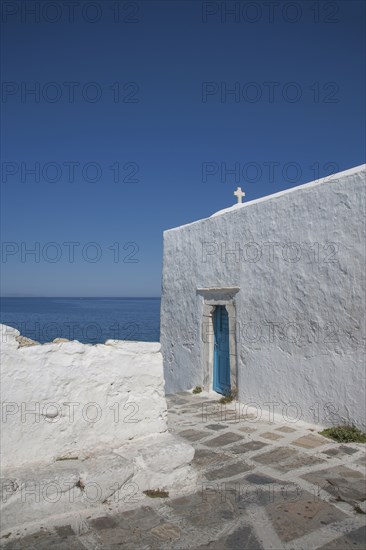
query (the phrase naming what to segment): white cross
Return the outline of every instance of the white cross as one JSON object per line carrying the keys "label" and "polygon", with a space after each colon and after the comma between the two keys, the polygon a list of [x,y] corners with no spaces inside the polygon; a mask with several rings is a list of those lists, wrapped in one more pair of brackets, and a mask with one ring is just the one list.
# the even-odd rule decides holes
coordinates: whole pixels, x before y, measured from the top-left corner
{"label": "white cross", "polygon": [[237,204],[242,203],[242,199],[245,195],[245,192],[242,191],[241,187],[238,187],[236,191],[232,194],[237,197]]}

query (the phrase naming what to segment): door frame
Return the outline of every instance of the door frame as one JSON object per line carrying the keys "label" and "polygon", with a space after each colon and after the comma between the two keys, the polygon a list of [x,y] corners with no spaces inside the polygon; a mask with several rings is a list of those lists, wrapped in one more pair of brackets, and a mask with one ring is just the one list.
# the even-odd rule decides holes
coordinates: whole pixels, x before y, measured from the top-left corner
{"label": "door frame", "polygon": [[229,344],[230,366],[230,379],[231,391],[237,393],[238,385],[238,368],[237,331],[235,295],[240,289],[237,287],[228,287],[224,288],[219,288],[197,289],[197,293],[200,297],[202,301],[201,346],[201,362],[203,370],[203,388],[207,391],[213,391],[214,349],[214,313],[216,306],[221,305],[225,306],[229,317]]}

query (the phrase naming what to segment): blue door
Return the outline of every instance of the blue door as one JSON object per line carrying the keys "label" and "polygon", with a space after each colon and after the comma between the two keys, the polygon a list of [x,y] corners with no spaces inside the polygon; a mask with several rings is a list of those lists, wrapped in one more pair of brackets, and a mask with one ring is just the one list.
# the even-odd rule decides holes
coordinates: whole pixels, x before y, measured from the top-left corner
{"label": "blue door", "polygon": [[224,306],[217,306],[214,313],[214,356],[213,389],[217,392],[224,395],[230,392],[230,365],[229,342],[229,325],[228,312]]}

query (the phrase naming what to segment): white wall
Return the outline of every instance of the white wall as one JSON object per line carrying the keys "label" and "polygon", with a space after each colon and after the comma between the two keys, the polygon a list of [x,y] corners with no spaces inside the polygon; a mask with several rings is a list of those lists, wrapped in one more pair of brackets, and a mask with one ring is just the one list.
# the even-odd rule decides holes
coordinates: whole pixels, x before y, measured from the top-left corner
{"label": "white wall", "polygon": [[[365,429],[364,313],[365,299],[364,269],[365,265],[365,165],[290,190],[224,210],[212,217],[164,232],[164,257],[161,320],[161,340],[167,393],[172,393],[203,384],[205,377],[204,347],[202,322],[205,297],[196,289],[209,288],[240,287],[233,299],[236,315],[236,349],[238,368],[239,400],[243,403],[255,402],[264,410],[271,401],[275,413],[285,411],[290,417],[328,425],[350,420]],[[287,409],[289,403],[297,404]]]}
{"label": "white wall", "polygon": [[160,344],[156,343],[107,341],[104,345],[85,345],[75,341],[57,344],[49,344],[20,347],[16,338],[20,332],[1,324],[1,397],[2,407],[1,430],[1,463],[3,468],[20,466],[34,462],[45,462],[68,456],[86,457],[89,451],[97,452],[120,447],[126,442],[140,437],[167,431],[163,372]]}

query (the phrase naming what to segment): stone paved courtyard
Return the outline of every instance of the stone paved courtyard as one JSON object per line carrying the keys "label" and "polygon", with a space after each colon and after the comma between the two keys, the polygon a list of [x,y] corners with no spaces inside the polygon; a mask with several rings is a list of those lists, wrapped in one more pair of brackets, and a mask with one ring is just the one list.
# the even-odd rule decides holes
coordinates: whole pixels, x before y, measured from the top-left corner
{"label": "stone paved courtyard", "polygon": [[365,444],[338,444],[319,435],[313,426],[276,420],[272,422],[268,414],[258,418],[253,414],[244,414],[238,404],[219,405],[218,396],[183,393],[168,397],[168,418],[170,430],[191,443],[196,449],[193,464],[199,474],[196,492],[188,495],[160,498],[149,498],[142,494],[134,509],[120,512],[108,507],[98,515],[67,517],[64,521],[46,522],[3,533],[0,544],[6,549],[28,549],[47,550],[122,548],[131,549],[204,549],[292,550],[309,549],[336,550],[366,548],[366,517]]}

